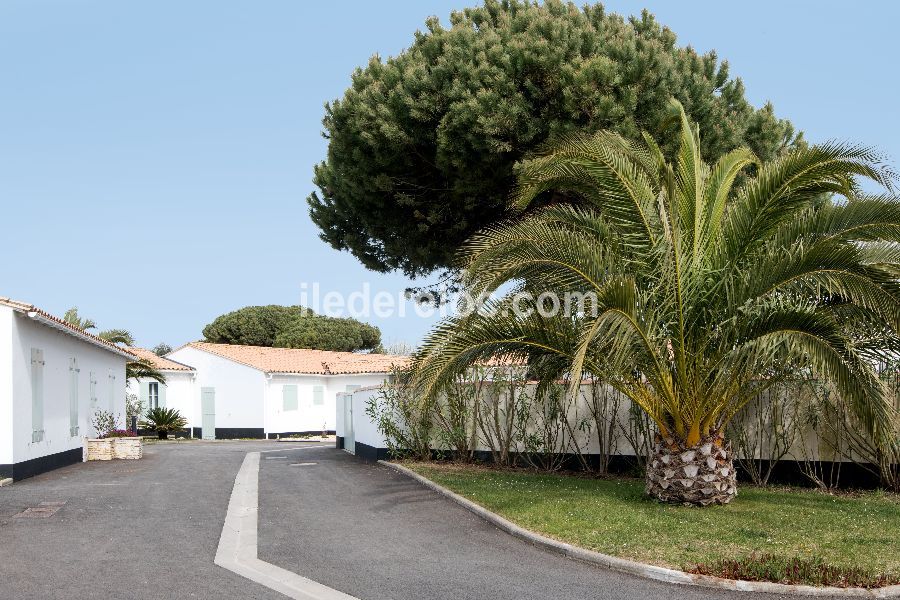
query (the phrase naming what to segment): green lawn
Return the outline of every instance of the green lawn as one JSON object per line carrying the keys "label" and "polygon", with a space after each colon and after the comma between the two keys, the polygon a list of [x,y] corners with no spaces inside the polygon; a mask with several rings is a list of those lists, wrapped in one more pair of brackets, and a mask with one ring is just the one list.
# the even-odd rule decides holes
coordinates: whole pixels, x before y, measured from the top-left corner
{"label": "green lawn", "polygon": [[403,463],[411,469],[526,528],[550,537],[603,553],[659,565],[685,569],[722,558],[742,558],[752,553],[764,553],[778,556],[821,559],[838,567],[860,567],[871,573],[900,574],[900,498],[878,492],[833,496],[810,490],[740,487],[738,497],[727,507],[692,508],[664,505],[645,498],[643,481],[631,479],[598,479],[435,463]]}

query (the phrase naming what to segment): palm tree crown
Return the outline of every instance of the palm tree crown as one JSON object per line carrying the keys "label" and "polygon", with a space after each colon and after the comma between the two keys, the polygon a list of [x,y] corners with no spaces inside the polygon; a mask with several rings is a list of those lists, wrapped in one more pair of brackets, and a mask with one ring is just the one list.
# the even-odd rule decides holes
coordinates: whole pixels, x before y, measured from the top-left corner
{"label": "palm tree crown", "polygon": [[[600,375],[648,413],[663,435],[689,447],[719,432],[749,400],[788,373],[803,370],[831,380],[874,436],[894,435],[895,419],[873,365],[897,349],[900,326],[900,205],[890,193],[894,177],[868,149],[833,143],[796,150],[762,165],[748,149],[735,149],[710,166],[699,155],[699,134],[675,100],[672,113],[681,126],[680,148],[673,164],[667,161],[652,138],[632,142],[610,132],[565,139],[548,153],[521,164],[513,204],[525,215],[476,235],[461,253],[464,287],[473,298],[492,296],[478,311],[446,320],[431,333],[414,360],[415,383],[425,398],[434,395],[455,374],[492,355],[525,355],[545,379],[567,376],[576,386],[585,370]],[[552,295],[588,294],[576,311],[551,311]],[[579,203],[535,207],[551,191],[579,197]],[[869,178],[889,192],[877,197],[863,195],[856,180]],[[497,298],[497,289],[514,282],[514,290]]]}

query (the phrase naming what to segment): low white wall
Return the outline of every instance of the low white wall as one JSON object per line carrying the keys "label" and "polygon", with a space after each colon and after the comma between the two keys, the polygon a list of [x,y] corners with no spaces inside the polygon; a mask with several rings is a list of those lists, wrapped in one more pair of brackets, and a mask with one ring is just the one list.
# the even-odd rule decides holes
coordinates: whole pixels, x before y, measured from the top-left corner
{"label": "low white wall", "polygon": [[376,423],[369,418],[366,413],[366,408],[372,398],[376,398],[381,392],[381,386],[362,389],[357,391],[352,394],[352,409],[354,441],[357,443],[363,443],[377,449],[386,447],[387,445],[383,435],[378,431]]}
{"label": "low white wall", "polygon": [[[573,452],[575,445],[583,455],[603,454],[593,415],[594,399],[592,385],[586,384],[581,386],[578,398],[567,402],[567,417],[568,427],[562,426],[554,447],[559,452]],[[352,429],[355,441],[380,449],[387,447],[384,437],[378,432],[376,424],[366,413],[366,405],[381,392],[380,386],[357,391],[348,397],[352,403]],[[796,423],[797,433],[785,458],[797,460],[812,459],[826,461],[849,461],[849,456],[836,454],[826,443],[822,443],[814,430],[802,418]],[[610,422],[615,423],[614,443],[604,450],[611,455],[634,456],[635,450],[622,430],[629,430],[631,402],[626,398],[621,396],[615,413],[608,407],[604,413],[607,429]],[[482,408],[497,403],[502,406],[510,391],[502,386],[485,385],[481,388]],[[525,430],[529,434],[541,435],[540,409],[532,412],[532,419]],[[480,429],[476,436],[476,451],[491,451],[483,433]],[[351,425],[343,422],[342,407],[340,402],[337,409],[341,423],[337,435],[346,437]],[[760,438],[760,445],[754,453],[754,458],[769,457],[769,449],[764,439]],[[753,436],[755,419],[751,413],[745,422],[748,433]],[[509,449],[513,452],[522,451],[518,444],[513,443]],[[535,384],[529,384],[524,388],[529,394],[534,391]],[[604,386],[599,393],[613,394],[611,388]],[[518,387],[516,393],[522,393],[522,387]],[[609,430],[604,429],[605,439]],[[598,406],[602,405],[602,400],[598,399]]]}

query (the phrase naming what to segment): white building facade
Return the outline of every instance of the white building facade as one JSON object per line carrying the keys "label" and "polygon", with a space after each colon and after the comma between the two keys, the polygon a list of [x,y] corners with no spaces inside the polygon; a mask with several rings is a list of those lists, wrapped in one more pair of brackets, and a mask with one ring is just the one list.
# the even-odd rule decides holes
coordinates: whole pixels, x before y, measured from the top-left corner
{"label": "white building facade", "polygon": [[39,474],[48,470],[82,461],[84,439],[96,435],[91,425],[92,418],[100,409],[116,416],[120,426],[124,426],[125,410],[125,364],[136,357],[126,350],[70,325],[32,305],[0,297],[0,477],[19,479]]}
{"label": "white building facade", "polygon": [[407,358],[388,355],[231,345],[196,342],[185,345],[169,354],[164,358],[192,369],[192,383],[175,389],[168,385],[165,394],[165,406],[176,406],[188,422],[190,436],[208,439],[263,438],[269,439],[302,434],[334,433],[336,428],[336,398],[339,393],[382,384],[390,375],[393,367],[404,362]]}
{"label": "white building facade", "polygon": [[[127,384],[127,393],[140,400],[144,414],[149,409],[161,407],[166,408],[175,408],[191,423],[199,416],[194,414],[195,404],[193,400],[196,394],[196,371],[190,366],[159,356],[147,349],[131,347],[127,349],[140,359],[153,365],[165,378],[164,383],[150,378],[140,378],[129,380]],[[184,433],[189,437],[192,432],[188,429]]]}

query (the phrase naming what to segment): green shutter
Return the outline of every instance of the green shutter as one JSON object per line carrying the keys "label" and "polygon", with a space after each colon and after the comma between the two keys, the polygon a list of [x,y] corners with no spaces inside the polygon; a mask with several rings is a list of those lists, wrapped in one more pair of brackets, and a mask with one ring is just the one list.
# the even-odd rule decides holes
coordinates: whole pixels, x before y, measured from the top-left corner
{"label": "green shutter", "polygon": [[115,407],[116,409],[115,397],[116,377],[111,370],[108,374],[108,407],[109,411],[115,415]]}
{"label": "green shutter", "polygon": [[93,414],[97,406],[98,401],[97,396],[97,380],[95,372],[91,371],[89,374],[89,387],[90,405],[91,413]]}
{"label": "green shutter", "polygon": [[166,407],[166,385],[162,383],[158,383],[158,403],[160,408]]}
{"label": "green shutter", "polygon": [[70,381],[69,402],[70,424],[70,437],[76,437],[79,435],[79,404],[78,387],[79,371],[77,358],[70,358]]}
{"label": "green shutter", "polygon": [[139,399],[143,406],[146,411],[152,408],[149,403],[149,389],[150,381],[141,381],[139,384]]}
{"label": "green shutter", "polygon": [[324,405],[324,391],[323,386],[319,385],[315,385],[317,386],[313,386],[313,405]]}
{"label": "green shutter", "polygon": [[43,440],[44,432],[43,389],[43,373],[44,365],[43,352],[41,349],[31,348],[31,381],[32,403],[32,442],[39,442]]}
{"label": "green shutter", "polygon": [[298,394],[296,385],[283,385],[283,411],[292,411],[298,409]]}

